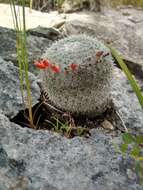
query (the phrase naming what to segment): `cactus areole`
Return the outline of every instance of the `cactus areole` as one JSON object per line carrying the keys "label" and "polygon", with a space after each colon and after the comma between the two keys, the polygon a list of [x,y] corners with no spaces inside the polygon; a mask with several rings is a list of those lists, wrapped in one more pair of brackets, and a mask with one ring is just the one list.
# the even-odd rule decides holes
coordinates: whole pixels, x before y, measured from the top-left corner
{"label": "cactus areole", "polygon": [[43,56],[43,59],[47,59],[50,63],[61,69],[59,73],[54,73],[49,69],[45,69],[42,74],[44,88],[47,90],[50,99],[53,104],[59,108],[63,110],[78,114],[88,115],[92,117],[96,116],[105,112],[109,104],[110,100],[111,82],[112,76],[113,60],[109,49],[95,38],[84,35],[74,35],[58,41],[51,46],[51,47],[47,49]]}

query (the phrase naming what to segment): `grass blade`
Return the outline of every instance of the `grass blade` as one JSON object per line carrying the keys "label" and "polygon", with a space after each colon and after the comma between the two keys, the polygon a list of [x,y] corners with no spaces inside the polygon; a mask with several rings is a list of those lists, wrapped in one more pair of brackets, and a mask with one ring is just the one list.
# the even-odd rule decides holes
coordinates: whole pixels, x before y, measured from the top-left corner
{"label": "grass blade", "polygon": [[112,55],[115,59],[125,74],[127,78],[129,81],[130,85],[131,85],[133,90],[135,93],[142,108],[143,108],[143,95],[137,83],[133,77],[131,73],[121,57],[116,51],[115,49],[110,46],[108,46],[110,49]]}
{"label": "grass blade", "polygon": [[[16,39],[17,57],[19,69],[19,74],[20,88],[23,104],[25,108],[24,91],[25,87],[24,82],[26,83],[26,88],[27,98],[29,117],[28,119],[30,124],[30,127],[34,127],[33,123],[32,104],[32,99],[31,95],[29,78],[28,73],[28,56],[27,45],[26,38],[27,40],[26,29],[26,24],[25,5],[25,0],[18,0],[17,3],[22,6],[20,9],[19,5],[18,7],[16,7],[15,0],[10,0],[10,3],[12,15],[14,26],[16,33]],[[22,7],[22,12],[19,10],[21,10]],[[23,71],[24,69],[24,73]]]}

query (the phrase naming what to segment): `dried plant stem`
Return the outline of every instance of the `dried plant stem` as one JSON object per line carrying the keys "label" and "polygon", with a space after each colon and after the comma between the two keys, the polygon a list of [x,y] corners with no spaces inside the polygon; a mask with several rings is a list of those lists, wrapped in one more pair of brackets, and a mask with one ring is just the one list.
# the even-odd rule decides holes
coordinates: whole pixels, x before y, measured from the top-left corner
{"label": "dried plant stem", "polygon": [[30,0],[30,12],[32,10],[33,0]]}

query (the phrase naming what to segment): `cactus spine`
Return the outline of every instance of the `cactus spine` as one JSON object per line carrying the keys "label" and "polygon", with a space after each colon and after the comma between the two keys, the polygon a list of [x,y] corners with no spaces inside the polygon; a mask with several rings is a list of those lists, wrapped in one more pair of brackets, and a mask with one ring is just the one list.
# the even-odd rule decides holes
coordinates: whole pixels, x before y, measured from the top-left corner
{"label": "cactus spine", "polygon": [[[51,46],[51,47],[47,49],[43,56],[43,58],[48,60],[51,64],[57,65],[61,69],[61,73],[53,73],[48,69],[44,71],[43,78],[44,87],[46,88],[49,95],[50,100],[59,108],[73,113],[90,115],[92,117],[100,114],[104,112],[107,108],[109,104],[110,100],[111,81],[112,77],[113,60],[111,55],[109,49],[95,38],[90,37],[85,35],[74,35],[58,41]],[[72,64],[77,65],[77,68],[72,72],[71,68],[68,66]]]}

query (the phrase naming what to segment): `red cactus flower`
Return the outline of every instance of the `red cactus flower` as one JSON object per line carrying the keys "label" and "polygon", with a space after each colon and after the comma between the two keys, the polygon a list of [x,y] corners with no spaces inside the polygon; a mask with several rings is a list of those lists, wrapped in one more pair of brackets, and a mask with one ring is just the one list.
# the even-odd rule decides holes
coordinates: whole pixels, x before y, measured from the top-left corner
{"label": "red cactus flower", "polygon": [[50,66],[49,62],[47,61],[49,60],[42,60],[43,64],[48,67]]}
{"label": "red cactus flower", "polygon": [[36,67],[40,69],[44,69],[48,67],[41,61],[34,61],[34,63],[33,63]]}
{"label": "red cactus flower", "polygon": [[102,51],[98,51],[97,53],[96,51],[96,56],[100,58],[102,56],[104,52]]}
{"label": "red cactus flower", "polygon": [[70,67],[74,72],[77,68],[77,65],[73,63],[71,65],[70,63]]}
{"label": "red cactus flower", "polygon": [[60,72],[60,68],[58,66],[51,64],[50,66],[51,70],[55,73],[59,73]]}
{"label": "red cactus flower", "polygon": [[41,60],[37,61],[34,61],[33,63],[37,68],[42,69],[47,69],[45,68],[49,67],[49,62],[46,60]]}

